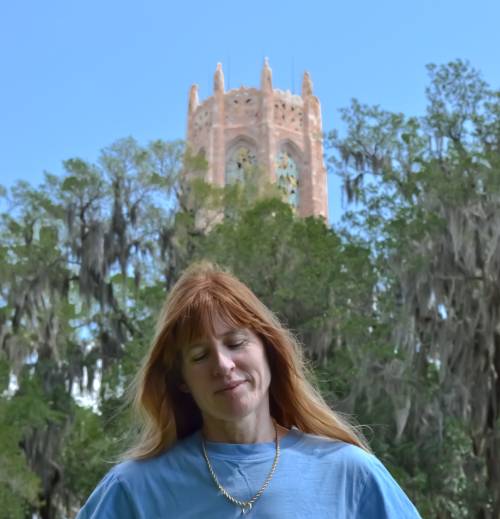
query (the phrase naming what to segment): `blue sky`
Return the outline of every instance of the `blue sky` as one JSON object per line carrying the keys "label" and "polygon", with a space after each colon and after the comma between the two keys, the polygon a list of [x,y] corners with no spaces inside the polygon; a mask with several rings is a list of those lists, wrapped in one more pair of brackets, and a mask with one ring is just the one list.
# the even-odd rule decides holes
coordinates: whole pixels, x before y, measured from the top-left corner
{"label": "blue sky", "polygon": [[[129,134],[144,144],[153,139],[177,139],[185,136],[188,89],[192,83],[199,83],[201,99],[210,95],[216,62],[223,62],[227,87],[258,86],[263,57],[269,56],[275,88],[299,91],[303,70],[309,70],[322,105],[324,131],[341,127],[338,110],[355,97],[363,102],[419,116],[425,108],[426,63],[444,63],[457,58],[469,60],[492,86],[500,88],[500,0],[374,0],[286,2],[279,0],[188,2],[109,0],[19,0],[3,3],[0,13],[0,184],[9,187],[20,178],[38,185],[43,179],[43,170],[62,174],[62,160],[76,156],[94,162],[100,149]],[[338,184],[330,178],[330,220],[336,220],[341,211]]]}

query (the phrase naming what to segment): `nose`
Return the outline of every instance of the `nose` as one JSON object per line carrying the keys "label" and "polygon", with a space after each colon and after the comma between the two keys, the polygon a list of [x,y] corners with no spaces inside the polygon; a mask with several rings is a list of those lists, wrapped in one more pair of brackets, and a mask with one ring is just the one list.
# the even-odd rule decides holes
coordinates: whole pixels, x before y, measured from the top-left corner
{"label": "nose", "polygon": [[214,354],[213,372],[214,376],[224,376],[231,372],[234,368],[235,364],[229,352],[222,349],[217,349],[215,356]]}

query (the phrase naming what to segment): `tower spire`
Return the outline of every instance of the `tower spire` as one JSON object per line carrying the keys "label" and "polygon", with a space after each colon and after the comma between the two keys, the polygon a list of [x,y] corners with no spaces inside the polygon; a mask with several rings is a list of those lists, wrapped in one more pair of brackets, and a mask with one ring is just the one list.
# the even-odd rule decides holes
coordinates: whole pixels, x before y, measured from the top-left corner
{"label": "tower spire", "polygon": [[267,57],[265,57],[261,75],[261,90],[264,91],[272,91],[272,71],[269,65],[269,61]]}
{"label": "tower spire", "polygon": [[222,65],[219,61],[217,64],[216,70],[214,76],[214,93],[215,93],[219,92],[224,93],[225,88],[224,87],[224,75],[222,69]]}
{"label": "tower spire", "polygon": [[304,99],[312,95],[313,95],[313,86],[311,78],[309,72],[304,72],[304,73],[302,85],[302,94],[301,94]]}

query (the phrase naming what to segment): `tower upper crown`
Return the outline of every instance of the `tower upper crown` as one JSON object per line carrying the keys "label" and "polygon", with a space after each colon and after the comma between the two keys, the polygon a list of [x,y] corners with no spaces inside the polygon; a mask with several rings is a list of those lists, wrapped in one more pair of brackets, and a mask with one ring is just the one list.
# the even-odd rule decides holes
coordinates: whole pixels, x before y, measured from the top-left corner
{"label": "tower upper crown", "polygon": [[213,94],[200,102],[198,98],[198,89],[195,84],[190,88],[187,136],[188,146],[195,153],[203,153],[208,165],[204,177],[207,181],[218,186],[228,185],[235,179],[245,181],[244,168],[245,164],[258,166],[263,182],[275,182],[283,189],[300,216],[318,215],[326,219],[328,211],[326,183],[326,171],[323,160],[321,109],[318,98],[314,96],[311,78],[307,72],[303,75],[301,96],[287,90],[273,89],[272,72],[269,61],[266,57],[261,67],[260,88],[242,86],[226,91],[221,63],[217,64],[213,77]]}

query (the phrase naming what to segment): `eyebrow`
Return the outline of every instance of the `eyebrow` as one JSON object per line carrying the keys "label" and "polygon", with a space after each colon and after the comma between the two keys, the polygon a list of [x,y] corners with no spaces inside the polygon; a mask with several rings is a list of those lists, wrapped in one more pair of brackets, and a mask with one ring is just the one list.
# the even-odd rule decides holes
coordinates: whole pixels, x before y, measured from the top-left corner
{"label": "eyebrow", "polygon": [[[226,337],[230,336],[245,332],[245,328],[238,328],[227,331],[223,334],[216,336],[216,338],[221,339],[228,338]],[[192,343],[187,345],[186,348],[188,351],[193,349],[197,347],[201,347],[206,346],[206,342],[202,340]]]}

